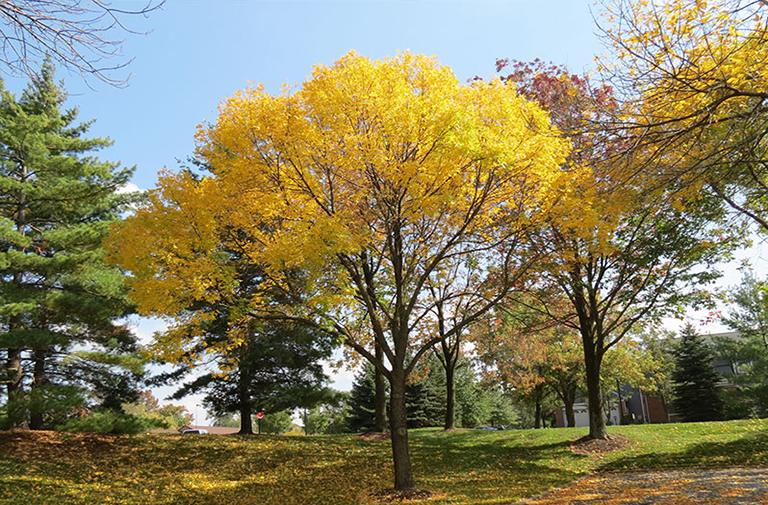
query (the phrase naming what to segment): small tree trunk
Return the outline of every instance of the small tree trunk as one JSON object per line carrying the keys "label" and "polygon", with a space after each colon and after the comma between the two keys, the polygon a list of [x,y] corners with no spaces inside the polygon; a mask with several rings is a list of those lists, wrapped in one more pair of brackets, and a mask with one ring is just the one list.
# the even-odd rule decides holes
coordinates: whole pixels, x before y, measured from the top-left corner
{"label": "small tree trunk", "polygon": [[535,398],[535,413],[534,428],[537,429],[541,428],[542,424],[541,422],[542,418],[541,409],[541,400],[538,391]]}
{"label": "small tree trunk", "polygon": [[[672,404],[666,400],[665,395],[661,394],[660,397],[662,404],[667,423],[671,422],[671,419],[669,411],[669,406]],[[645,414],[645,410],[643,408],[642,413],[644,422],[650,423],[650,419],[644,419],[646,418]],[[641,389],[641,410],[642,408],[642,399],[644,395]],[[647,398],[645,401],[647,406]]]}
{"label": "small tree trunk", "polygon": [[249,390],[251,378],[250,368],[241,366],[239,368],[238,394],[240,417],[240,429],[239,434],[246,435],[253,435],[252,416],[252,411],[253,407]]}
{"label": "small tree trunk", "polygon": [[402,490],[413,488],[414,482],[410,459],[408,443],[406,399],[405,393],[406,385],[405,373],[402,365],[394,365],[392,371],[390,405],[391,412],[390,423],[393,456],[395,476],[395,489]]}
{"label": "small tree trunk", "polygon": [[[387,396],[386,387],[386,379],[376,366],[374,368],[375,393],[374,406],[374,431],[382,433],[386,431],[387,426],[386,407]],[[376,360],[380,363],[384,363],[384,357],[382,349],[376,343],[375,350],[375,354]]]}
{"label": "small tree trunk", "polygon": [[41,403],[42,397],[42,387],[46,384],[47,380],[45,371],[46,351],[40,350],[35,350],[33,356],[34,366],[32,387],[31,391],[31,395],[34,401],[31,402],[30,415],[30,422],[29,426],[31,430],[43,430],[44,426],[44,407]]}
{"label": "small tree trunk", "polygon": [[451,430],[455,429],[455,372],[456,360],[452,361],[448,360],[445,367],[446,377],[446,389],[447,393],[446,400],[445,430]]}
{"label": "small tree trunk", "polygon": [[[6,408],[8,419],[8,427],[12,429],[23,426],[26,418],[26,409],[24,404],[23,375],[21,360],[22,348],[12,348],[7,350],[7,364],[6,368],[7,376],[7,403]],[[16,216],[16,230],[22,236],[26,236],[27,195],[19,189],[18,194],[18,204]],[[22,319],[20,315],[11,316],[8,332],[11,332],[22,328]],[[13,285],[18,288],[23,285],[24,275],[20,270],[13,273]],[[22,167],[21,182],[26,182],[28,175],[28,169],[25,163]]]}
{"label": "small tree trunk", "polygon": [[601,359],[593,353],[587,353],[585,348],[585,360],[587,381],[588,407],[590,425],[589,434],[590,438],[595,439],[607,439],[608,435],[606,425],[604,411],[604,401],[601,389],[600,378],[600,369]]}
{"label": "small tree trunk", "polygon": [[575,390],[572,394],[570,391],[567,395],[564,395],[565,414],[566,420],[566,427],[575,427],[575,414],[574,410],[575,396]]}
{"label": "small tree trunk", "polygon": [[21,358],[22,349],[7,349],[6,371],[7,377],[7,404],[8,428],[17,428],[23,426],[26,415],[26,410],[23,403],[23,393]]}

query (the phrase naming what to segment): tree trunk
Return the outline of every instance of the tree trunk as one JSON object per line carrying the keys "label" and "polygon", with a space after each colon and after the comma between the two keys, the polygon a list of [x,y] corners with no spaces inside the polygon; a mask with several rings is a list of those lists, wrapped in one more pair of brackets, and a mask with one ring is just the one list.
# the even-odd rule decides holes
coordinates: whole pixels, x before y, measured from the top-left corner
{"label": "tree trunk", "polygon": [[600,373],[601,357],[592,352],[588,352],[586,345],[585,347],[585,359],[587,382],[588,409],[590,426],[589,433],[590,438],[595,439],[608,439],[608,434],[606,428],[604,409],[604,401],[601,389],[600,378]]}
{"label": "tree trunk", "polygon": [[[7,377],[5,378],[8,382],[7,389],[7,403],[8,427],[12,429],[24,426],[26,411],[24,404],[23,375],[21,360],[22,348],[13,348],[7,350]],[[18,233],[22,236],[26,236],[26,215],[28,210],[26,206],[27,196],[19,189],[17,213],[15,225]],[[12,332],[22,328],[22,322],[20,314],[10,317],[8,331]],[[22,286],[24,279],[23,272],[16,271],[13,275],[13,286],[18,289]],[[28,168],[23,164],[20,182],[26,182],[28,175]]]}
{"label": "tree trunk", "polygon": [[29,426],[31,430],[44,430],[44,416],[43,405],[41,404],[42,398],[42,393],[41,388],[46,384],[47,380],[45,370],[45,363],[47,352],[42,350],[35,350],[33,356],[34,367],[33,376],[33,380],[31,390],[31,395],[34,401],[30,404],[30,422]]}
{"label": "tree trunk", "polygon": [[394,365],[392,371],[390,405],[391,414],[390,419],[391,436],[395,477],[395,489],[402,490],[413,488],[414,482],[410,459],[408,443],[406,399],[405,393],[406,385],[406,376],[402,365]]}
{"label": "tree trunk", "polygon": [[7,405],[8,427],[11,429],[23,426],[26,415],[23,403],[23,394],[21,358],[22,349],[7,349],[6,371],[7,375]]}
{"label": "tree trunk", "polygon": [[237,434],[246,435],[254,435],[253,426],[251,406],[247,405],[248,406],[241,406],[240,413],[240,430]]}
{"label": "tree trunk", "polygon": [[[386,387],[386,380],[384,376],[377,367],[374,367],[375,392],[374,419],[374,431],[382,433],[386,431],[387,426],[386,405],[387,396]],[[375,358],[380,363],[384,363],[384,353],[378,344],[375,345]]]}
{"label": "tree trunk", "polygon": [[249,367],[243,367],[241,363],[239,367],[239,378],[238,387],[240,419],[240,430],[238,433],[242,435],[253,435],[252,416],[252,412],[253,406],[251,401],[250,390],[251,375]]}
{"label": "tree trunk", "polygon": [[455,373],[456,361],[447,360],[445,369],[446,375],[446,387],[447,395],[446,400],[445,430],[451,430],[455,429]]}
{"label": "tree trunk", "polygon": [[569,394],[565,395],[564,396],[565,413],[566,421],[566,427],[575,427],[575,414],[574,410],[575,396],[575,391],[572,395],[569,391]]}
{"label": "tree trunk", "polygon": [[618,405],[619,423],[620,425],[624,424],[625,414],[624,408],[623,401],[621,386],[619,379],[616,380],[617,386]]}
{"label": "tree trunk", "polygon": [[539,395],[537,391],[535,398],[535,413],[534,428],[537,429],[541,428],[542,426],[541,400]]}

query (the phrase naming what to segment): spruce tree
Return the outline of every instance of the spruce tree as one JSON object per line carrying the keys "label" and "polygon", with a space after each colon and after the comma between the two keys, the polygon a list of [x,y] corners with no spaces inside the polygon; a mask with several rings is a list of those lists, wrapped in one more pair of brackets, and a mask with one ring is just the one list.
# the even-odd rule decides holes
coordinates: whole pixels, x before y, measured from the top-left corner
{"label": "spruce tree", "polygon": [[413,378],[406,387],[406,396],[408,427],[413,428],[440,426],[444,425],[447,399],[446,388],[446,375],[436,356],[432,356],[419,365]]}
{"label": "spruce tree", "polygon": [[355,375],[349,399],[348,398],[349,414],[347,421],[347,426],[351,432],[366,432],[375,430],[375,414],[376,410],[375,405],[375,370],[373,365],[366,362],[361,370]]}
{"label": "spruce tree", "polygon": [[691,324],[687,324],[681,332],[681,339],[673,352],[675,360],[675,370],[672,377],[674,384],[673,388],[676,399],[675,404],[676,411],[686,422],[709,421],[720,420],[723,416],[723,405],[718,384],[720,378],[713,366],[714,357],[708,345],[696,332]]}
{"label": "spruce tree", "polygon": [[[175,370],[151,379],[156,384],[175,383],[204,366],[207,372],[182,385],[171,397],[178,399],[196,392],[205,392],[204,403],[215,416],[239,413],[240,434],[253,434],[254,412],[263,412],[268,415],[294,408],[308,408],[333,398],[334,394],[326,385],[328,381],[321,362],[330,358],[335,342],[332,335],[315,327],[286,320],[266,320],[244,315],[248,313],[248,305],[255,293],[270,297],[276,303],[291,303],[279,290],[264,288],[265,273],[260,266],[250,264],[241,249],[226,246],[225,240],[221,237],[218,261],[229,271],[236,275],[236,287],[219,299],[204,298],[187,302],[181,322],[162,334],[155,334],[155,360],[176,364]],[[228,228],[218,232],[222,235],[238,234],[244,244],[249,240],[242,231]],[[185,352],[165,354],[165,349],[182,347]],[[211,359],[215,355],[215,366]]]}
{"label": "spruce tree", "polygon": [[486,423],[490,415],[490,403],[488,400],[489,389],[484,387],[479,381],[475,370],[471,362],[467,362],[466,366],[461,366],[457,367],[456,381],[455,385],[456,401],[456,422],[458,426],[466,428],[472,428]]}
{"label": "spruce tree", "polygon": [[85,401],[88,390],[97,393],[96,402],[115,407],[136,397],[135,381],[141,372],[141,362],[131,355],[136,344],[127,328],[114,322],[129,311],[121,272],[103,262],[102,240],[133,197],[116,193],[130,178],[132,170],[98,160],[89,154],[110,144],[108,139],[84,137],[91,123],[76,123],[77,109],[62,110],[67,95],[54,80],[54,67],[48,62],[18,99],[0,84],[0,329],[0,347],[4,354],[5,403],[2,424],[12,427],[27,425],[36,430],[47,427]]}
{"label": "spruce tree", "polygon": [[[330,335],[307,326],[286,322],[274,322],[254,323],[251,334],[244,341],[218,356],[219,369],[200,376],[180,388],[172,397],[178,399],[192,393],[205,392],[204,403],[215,416],[238,412],[240,420],[240,434],[253,434],[253,413],[259,411],[269,415],[296,408],[309,408],[335,398],[334,391],[326,387],[328,380],[322,366],[322,360],[330,358],[334,346]],[[206,337],[210,346],[214,340],[230,341],[226,331],[227,322],[226,311],[208,327],[201,328],[210,332]],[[188,366],[179,366],[176,371],[156,379],[160,381],[182,375],[193,370]]]}

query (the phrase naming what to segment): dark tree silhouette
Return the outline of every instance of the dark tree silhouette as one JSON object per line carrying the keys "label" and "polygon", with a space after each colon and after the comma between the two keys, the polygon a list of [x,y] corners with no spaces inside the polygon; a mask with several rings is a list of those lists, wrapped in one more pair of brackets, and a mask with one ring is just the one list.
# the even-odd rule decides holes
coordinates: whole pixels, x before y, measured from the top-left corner
{"label": "dark tree silhouette", "polygon": [[681,332],[681,340],[673,352],[675,359],[675,370],[673,374],[674,390],[676,398],[675,405],[677,412],[687,422],[720,420],[723,416],[723,403],[719,395],[720,391],[718,384],[720,378],[713,366],[714,356],[707,343],[697,333],[691,324],[687,324]]}

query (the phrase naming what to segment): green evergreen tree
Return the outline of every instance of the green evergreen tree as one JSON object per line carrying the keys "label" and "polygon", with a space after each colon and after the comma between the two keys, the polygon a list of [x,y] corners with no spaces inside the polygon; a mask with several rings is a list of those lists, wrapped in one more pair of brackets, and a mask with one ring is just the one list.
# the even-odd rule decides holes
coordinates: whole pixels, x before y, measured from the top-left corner
{"label": "green evergreen tree", "polygon": [[133,355],[137,347],[127,328],[114,322],[129,311],[121,271],[104,263],[102,241],[109,229],[135,197],[116,193],[129,179],[133,170],[99,160],[90,154],[110,144],[110,139],[84,137],[91,123],[76,123],[77,109],[62,110],[67,95],[55,81],[53,65],[47,63],[18,99],[0,84],[0,332],[0,344],[5,360],[4,373],[5,393],[2,424],[13,428],[27,424],[34,429],[49,427],[87,400],[119,410],[121,404],[136,399],[136,382],[142,371],[141,361]]}
{"label": "green evergreen tree", "polygon": [[491,403],[488,399],[487,391],[479,384],[477,375],[471,364],[467,361],[466,366],[458,366],[456,370],[455,384],[456,406],[456,425],[466,428],[471,428],[485,424],[489,421],[491,409]]}
{"label": "green evergreen tree", "polygon": [[445,418],[447,394],[446,375],[441,365],[436,357],[432,356],[418,365],[414,375],[415,379],[408,383],[406,389],[406,403],[408,427],[413,428],[440,426],[444,425]]}
{"label": "green evergreen tree", "polygon": [[[205,374],[182,386],[172,397],[177,399],[192,393],[205,392],[204,403],[215,416],[237,411],[241,422],[240,434],[253,434],[253,423],[252,414],[259,411],[269,415],[288,409],[307,408],[334,399],[335,392],[326,387],[328,378],[324,372],[321,361],[330,357],[333,343],[330,335],[307,326],[285,322],[266,322],[262,324],[255,324],[254,330],[249,339],[220,356],[220,365],[225,365],[223,369]],[[227,339],[226,331],[220,324],[226,325],[226,318],[222,317],[213,322],[206,340]],[[183,375],[190,371],[189,367],[183,366],[171,375]]]}
{"label": "green evergreen tree", "polygon": [[366,362],[361,369],[355,376],[349,398],[347,401],[349,409],[348,416],[346,422],[348,428],[350,432],[366,432],[375,430],[375,393],[375,370],[373,365]]}
{"label": "green evergreen tree", "polygon": [[[505,428],[516,427],[521,427],[521,415],[516,409],[509,394],[504,392],[499,387],[492,385],[486,385],[485,396],[490,408],[488,420],[484,423],[496,426],[504,426]],[[524,426],[528,428],[532,426]]]}
{"label": "green evergreen tree", "polygon": [[723,416],[723,405],[718,384],[720,378],[713,366],[714,356],[707,343],[698,334],[689,322],[681,332],[681,339],[673,352],[675,359],[675,370],[672,377],[674,385],[675,403],[676,410],[686,422],[707,421],[721,420]]}

